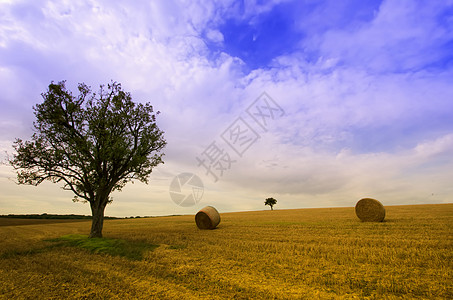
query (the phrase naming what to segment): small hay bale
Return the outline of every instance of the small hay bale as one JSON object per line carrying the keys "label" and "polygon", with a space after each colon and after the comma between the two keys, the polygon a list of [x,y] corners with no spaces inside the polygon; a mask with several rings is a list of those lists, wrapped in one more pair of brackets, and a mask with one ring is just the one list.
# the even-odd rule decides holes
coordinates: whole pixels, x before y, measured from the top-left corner
{"label": "small hay bale", "polygon": [[214,229],[220,222],[220,215],[216,209],[214,207],[210,206],[206,206],[197,213],[195,217],[196,224],[199,229]]}
{"label": "small hay bale", "polygon": [[385,217],[385,209],[383,205],[377,200],[370,198],[363,198],[356,203],[355,210],[356,214],[359,219],[363,222],[382,222]]}

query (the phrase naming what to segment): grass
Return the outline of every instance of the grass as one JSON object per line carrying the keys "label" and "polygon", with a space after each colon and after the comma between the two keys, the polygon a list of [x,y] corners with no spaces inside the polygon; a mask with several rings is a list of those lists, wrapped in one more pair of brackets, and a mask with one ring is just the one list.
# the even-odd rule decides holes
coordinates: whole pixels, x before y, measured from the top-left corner
{"label": "grass", "polygon": [[[452,299],[453,261],[452,245],[453,204],[440,205],[400,206],[386,207],[386,221],[382,223],[362,223],[355,217],[354,208],[340,208],[264,211],[221,214],[222,220],[217,229],[210,231],[197,230],[193,216],[181,216],[143,219],[109,220],[105,222],[103,239],[91,241],[84,236],[89,231],[90,223],[84,222],[0,227],[0,279],[0,299],[22,298],[117,299],[130,298],[153,299],[351,299],[355,298],[368,299]],[[131,258],[126,255],[132,249],[137,249],[138,256]],[[21,255],[3,255],[16,252]]]}
{"label": "grass", "polygon": [[[52,244],[41,248],[34,248],[26,250],[12,250],[4,252],[0,255],[0,258],[12,258],[16,256],[30,255],[34,254],[47,252],[57,247],[74,247],[83,249],[96,254],[105,254],[113,256],[119,256],[127,258],[131,260],[139,260],[143,259],[143,255],[148,251],[152,251],[159,246],[142,241],[128,241],[120,239],[104,238],[88,238],[88,235],[70,234],[58,238],[48,239],[44,241],[54,242]],[[180,246],[172,246],[171,249],[180,249]]]}
{"label": "grass", "polygon": [[139,260],[143,259],[143,254],[147,251],[151,251],[158,247],[158,245],[149,244],[149,243],[141,241],[133,241],[133,242],[120,239],[104,238],[88,238],[88,235],[72,234],[69,235],[65,235],[61,237],[48,240],[52,242],[57,242],[59,246],[70,246],[85,249],[92,253],[107,254],[114,256],[121,256],[133,260]]}

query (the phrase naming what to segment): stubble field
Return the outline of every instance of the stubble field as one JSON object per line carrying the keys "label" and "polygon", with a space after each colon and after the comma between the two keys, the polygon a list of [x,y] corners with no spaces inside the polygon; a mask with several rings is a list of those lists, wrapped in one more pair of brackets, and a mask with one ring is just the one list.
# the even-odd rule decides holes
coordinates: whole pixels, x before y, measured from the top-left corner
{"label": "stubble field", "polygon": [[385,223],[362,223],[355,217],[354,208],[333,208],[224,213],[218,229],[207,231],[197,229],[193,216],[183,216],[114,220],[105,220],[104,237],[118,240],[131,245],[148,244],[153,247],[142,248],[140,257],[95,253],[79,246],[57,242],[56,238],[70,234],[89,234],[90,221],[21,224],[16,220],[11,226],[3,219],[0,226],[0,299],[129,299],[133,298],[152,299],[281,299],[397,299],[401,298],[440,299],[453,299],[453,204],[436,205],[387,206]]}

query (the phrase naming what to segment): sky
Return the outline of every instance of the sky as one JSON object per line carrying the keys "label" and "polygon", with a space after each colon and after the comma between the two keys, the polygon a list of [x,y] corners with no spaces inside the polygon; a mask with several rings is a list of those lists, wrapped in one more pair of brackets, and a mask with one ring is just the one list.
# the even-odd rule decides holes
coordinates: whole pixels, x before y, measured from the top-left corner
{"label": "sky", "polygon": [[5,163],[6,157],[15,154],[12,145],[15,138],[30,139],[33,132],[33,106],[43,101],[41,96],[51,82],[66,80],[66,86],[76,94],[77,84],[84,82],[96,92],[101,84],[117,81],[131,94],[135,102],[150,102],[158,112],[157,125],[164,131],[167,142],[163,164],[153,170],[148,185],[139,182],[129,183],[122,191],[111,194],[114,200],[106,209],[106,215],[122,217],[194,214],[204,206],[212,205],[222,212],[264,210],[264,199],[272,197],[278,200],[275,209],[319,207],[353,207],[359,199],[371,196],[385,205],[453,203],[453,1],[402,0],[398,1],[365,1],[263,0],[237,1],[187,0],[119,1],[115,0],[45,1],[0,0],[0,145],[2,164],[0,168],[0,215],[29,213],[90,214],[89,204],[72,203],[72,193],[49,181],[36,186],[16,185],[13,169]]}

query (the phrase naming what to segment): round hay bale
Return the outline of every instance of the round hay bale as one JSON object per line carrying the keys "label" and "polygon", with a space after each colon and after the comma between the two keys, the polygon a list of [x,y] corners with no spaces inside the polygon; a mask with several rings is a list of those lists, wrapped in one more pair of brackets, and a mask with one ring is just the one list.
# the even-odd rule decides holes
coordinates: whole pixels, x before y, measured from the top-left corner
{"label": "round hay bale", "polygon": [[382,222],[385,217],[385,209],[383,205],[377,200],[370,198],[363,198],[356,203],[355,210],[356,214],[359,219],[363,222]]}
{"label": "round hay bale", "polygon": [[196,224],[199,229],[214,229],[220,222],[220,215],[216,209],[214,207],[210,206],[206,206],[197,213],[195,217]]}

